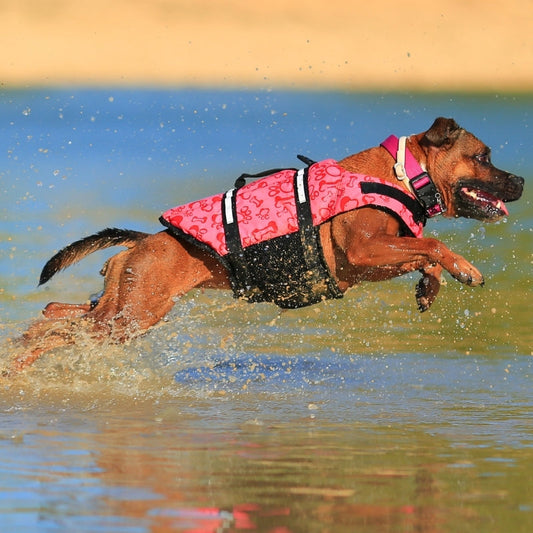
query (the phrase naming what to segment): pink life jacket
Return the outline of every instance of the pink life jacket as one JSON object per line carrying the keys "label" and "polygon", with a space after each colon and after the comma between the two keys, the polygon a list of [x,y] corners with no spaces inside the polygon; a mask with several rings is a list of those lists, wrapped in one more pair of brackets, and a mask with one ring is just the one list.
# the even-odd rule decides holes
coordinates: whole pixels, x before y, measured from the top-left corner
{"label": "pink life jacket", "polygon": [[[232,198],[235,194],[237,220],[243,248],[270,239],[298,231],[295,192],[297,197],[301,192],[301,188],[295,191],[293,186],[295,171],[289,168],[236,189],[170,209],[162,215],[164,221],[212,248],[219,256],[225,256],[228,252],[223,219],[223,210],[228,207],[228,218],[232,221],[230,208]],[[399,199],[391,195],[395,190],[409,198],[404,189],[383,180],[362,174],[356,174],[343,169],[332,158],[311,165],[308,175],[308,186],[313,225],[317,226],[341,213],[367,206],[380,207],[396,215],[414,237],[421,237],[424,223],[419,216],[419,208],[415,204],[416,200],[412,196],[413,206],[407,207],[405,198]]]}
{"label": "pink life jacket", "polygon": [[[282,307],[298,307],[310,304],[325,298],[337,298],[342,296],[326,265],[319,242],[318,227],[336,215],[364,207],[373,207],[392,213],[401,223],[404,234],[421,238],[426,218],[424,209],[416,199],[399,186],[378,178],[350,172],[330,158],[297,171],[293,169],[281,170],[243,186],[238,186],[226,192],[170,209],[161,216],[161,222],[176,234],[209,251],[228,269],[235,296],[254,301],[274,301]],[[298,263],[292,263],[293,240],[291,245],[286,237],[300,235],[296,238],[300,255],[307,256]],[[302,296],[301,283],[310,287],[311,295]],[[271,282],[266,282],[268,268],[273,271]],[[293,289],[298,295],[291,299],[287,294]],[[290,287],[284,283],[288,277]],[[277,252],[280,260],[273,258]],[[315,268],[316,275],[309,274]]]}

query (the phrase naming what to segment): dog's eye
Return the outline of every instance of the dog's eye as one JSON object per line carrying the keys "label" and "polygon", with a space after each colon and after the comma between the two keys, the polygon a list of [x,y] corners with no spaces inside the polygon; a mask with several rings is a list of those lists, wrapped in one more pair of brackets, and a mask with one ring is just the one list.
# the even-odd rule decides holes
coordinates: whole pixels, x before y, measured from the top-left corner
{"label": "dog's eye", "polygon": [[490,153],[483,153],[475,156],[476,161],[480,163],[480,164],[487,165],[491,163]]}

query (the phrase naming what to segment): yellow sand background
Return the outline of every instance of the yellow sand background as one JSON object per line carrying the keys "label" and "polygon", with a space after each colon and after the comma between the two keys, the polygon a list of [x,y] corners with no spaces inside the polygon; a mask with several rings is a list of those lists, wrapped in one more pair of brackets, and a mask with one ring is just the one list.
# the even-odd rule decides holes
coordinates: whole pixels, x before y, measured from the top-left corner
{"label": "yellow sand background", "polygon": [[440,90],[531,91],[533,87],[533,0],[308,0],[0,0],[0,82],[4,87],[56,85],[121,85],[190,86],[329,88],[380,90]]}

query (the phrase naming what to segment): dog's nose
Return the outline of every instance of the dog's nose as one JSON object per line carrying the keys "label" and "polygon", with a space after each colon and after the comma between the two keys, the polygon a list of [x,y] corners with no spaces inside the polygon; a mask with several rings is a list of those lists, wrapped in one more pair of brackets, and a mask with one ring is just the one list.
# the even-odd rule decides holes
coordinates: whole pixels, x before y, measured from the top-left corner
{"label": "dog's nose", "polygon": [[511,179],[516,182],[516,184],[522,187],[524,186],[525,181],[523,177],[510,174],[510,179]]}
{"label": "dog's nose", "polygon": [[522,194],[525,181],[523,177],[518,176],[510,174],[508,176],[508,184],[506,188],[506,197],[503,201],[511,201],[518,200]]}
{"label": "dog's nose", "polygon": [[511,175],[511,178],[514,182],[516,187],[520,190],[520,194],[522,193],[525,182],[525,180],[523,177],[514,175]]}

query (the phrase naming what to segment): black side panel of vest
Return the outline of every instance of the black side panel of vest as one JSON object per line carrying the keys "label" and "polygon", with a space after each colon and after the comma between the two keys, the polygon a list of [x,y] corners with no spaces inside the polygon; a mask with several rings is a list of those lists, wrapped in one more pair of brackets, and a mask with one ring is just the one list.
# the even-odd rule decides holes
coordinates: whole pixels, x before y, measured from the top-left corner
{"label": "black side panel of vest", "polygon": [[331,275],[324,259],[319,239],[319,227],[313,227],[307,183],[307,169],[305,169],[302,182],[304,191],[303,198],[299,198],[297,193],[297,172],[294,181],[299,228],[298,232],[276,238],[244,248],[235,244],[235,228],[229,229],[233,243],[229,246],[228,233],[226,235],[230,252],[226,258],[232,269],[232,284],[235,296],[244,298],[251,302],[267,301],[276,303],[280,308],[298,308],[317,303],[325,299],[339,298],[343,296]]}
{"label": "black side panel of vest", "polygon": [[319,269],[315,264],[310,268],[305,259],[311,251],[308,244],[304,245],[300,233],[296,232],[292,234],[275,238],[268,241],[247,247],[243,252],[248,269],[252,273],[254,284],[261,292],[247,298],[250,301],[268,301],[276,303],[280,308],[298,308],[317,303],[325,299],[342,297],[342,293],[338,290],[329,273],[322,265]]}

